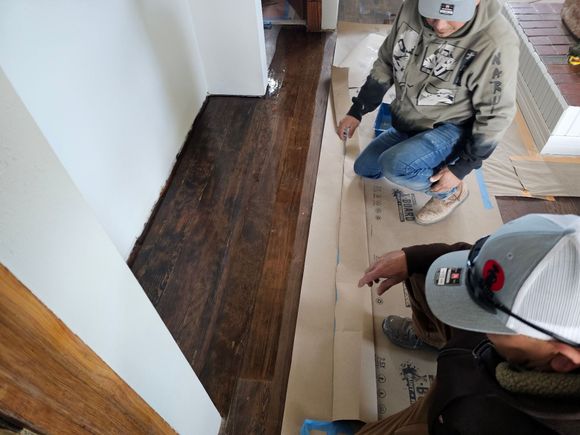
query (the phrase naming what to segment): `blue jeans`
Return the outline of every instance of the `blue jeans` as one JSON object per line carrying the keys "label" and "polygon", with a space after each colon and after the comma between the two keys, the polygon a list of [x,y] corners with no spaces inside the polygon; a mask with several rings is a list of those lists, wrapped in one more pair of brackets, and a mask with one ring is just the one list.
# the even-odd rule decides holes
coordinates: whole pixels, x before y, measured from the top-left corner
{"label": "blue jeans", "polygon": [[421,191],[435,198],[444,199],[456,192],[456,188],[443,192],[435,193],[430,190],[431,186],[430,177],[444,166],[456,160],[459,148],[466,133],[465,129],[453,124],[443,124],[435,128],[416,134],[411,134],[400,132],[391,127],[377,137],[363,150],[354,163],[354,172],[363,177],[377,179],[384,177],[397,184],[415,191]]}

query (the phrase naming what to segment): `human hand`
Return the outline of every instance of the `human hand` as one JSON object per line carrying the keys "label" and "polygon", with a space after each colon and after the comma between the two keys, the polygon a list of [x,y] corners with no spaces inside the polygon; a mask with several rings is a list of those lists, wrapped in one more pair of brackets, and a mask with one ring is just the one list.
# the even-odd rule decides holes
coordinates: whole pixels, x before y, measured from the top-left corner
{"label": "human hand", "polygon": [[336,131],[338,135],[342,140],[346,140],[346,132],[348,129],[348,138],[351,138],[356,130],[360,124],[360,121],[354,117],[347,114],[339,123]]}
{"label": "human hand", "polygon": [[457,186],[461,183],[461,180],[458,178],[445,166],[438,172],[428,179],[433,183],[430,190],[437,193],[440,192],[446,192]]}
{"label": "human hand", "polygon": [[368,268],[365,271],[365,275],[359,279],[358,286],[359,288],[365,285],[372,286],[373,282],[377,283],[382,280],[377,290],[378,295],[381,295],[390,288],[408,278],[408,273],[406,256],[403,250],[389,252],[383,255]]}

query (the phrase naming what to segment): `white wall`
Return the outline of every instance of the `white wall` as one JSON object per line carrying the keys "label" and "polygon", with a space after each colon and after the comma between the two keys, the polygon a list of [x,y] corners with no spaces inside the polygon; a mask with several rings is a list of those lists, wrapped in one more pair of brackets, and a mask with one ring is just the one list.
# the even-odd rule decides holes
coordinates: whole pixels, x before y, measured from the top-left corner
{"label": "white wall", "polygon": [[220,417],[193,371],[124,261],[75,186],[0,68],[0,261],[89,346],[175,429],[182,434],[215,434],[219,431]]}
{"label": "white wall", "polygon": [[267,82],[266,57],[260,0],[90,0],[84,1],[56,0],[48,2],[19,0],[0,2],[0,65],[81,192],[92,207],[125,260],[146,223],[175,162],[175,158],[207,94],[264,95]]}
{"label": "white wall", "polygon": [[324,30],[332,30],[336,29],[337,25],[339,4],[339,0],[322,0],[322,7],[321,28]]}
{"label": "white wall", "polygon": [[212,94],[260,96],[265,94],[267,82],[267,71],[261,0],[190,0],[194,24],[199,40],[200,49],[204,62],[209,91]]}
{"label": "white wall", "polygon": [[40,128],[76,184],[94,210],[123,257],[127,258],[136,239],[140,234],[165,183],[188,131],[207,94],[208,85],[192,22],[188,0],[151,0],[47,1],[19,0],[0,2],[0,64]]}

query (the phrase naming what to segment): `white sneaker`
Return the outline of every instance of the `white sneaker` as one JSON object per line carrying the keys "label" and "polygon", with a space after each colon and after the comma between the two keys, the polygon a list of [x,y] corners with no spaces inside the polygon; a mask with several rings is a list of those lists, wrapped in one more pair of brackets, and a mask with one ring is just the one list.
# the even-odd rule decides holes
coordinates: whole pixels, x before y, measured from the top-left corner
{"label": "white sneaker", "polygon": [[422,225],[428,225],[439,222],[448,216],[462,203],[466,200],[469,195],[469,191],[467,185],[462,181],[458,188],[457,192],[444,200],[433,198],[431,198],[417,214],[415,218],[416,223]]}

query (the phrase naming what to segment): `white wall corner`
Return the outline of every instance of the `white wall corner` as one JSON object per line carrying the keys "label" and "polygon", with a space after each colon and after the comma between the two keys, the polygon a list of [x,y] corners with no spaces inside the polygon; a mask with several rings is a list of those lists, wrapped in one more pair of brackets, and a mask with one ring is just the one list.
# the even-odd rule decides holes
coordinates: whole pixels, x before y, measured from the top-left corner
{"label": "white wall corner", "polygon": [[209,91],[196,32],[193,27],[188,0],[173,0],[165,2],[154,0],[104,0],[97,2],[71,2],[66,1],[36,2],[23,0],[18,2],[0,2],[0,62],[7,76],[62,163],[112,239],[122,256],[126,259],[149,217],[194,120]]}
{"label": "white wall corner", "polygon": [[257,0],[220,0],[209,2],[202,0],[189,0],[194,24],[199,43],[200,51],[204,66],[210,94],[217,95],[259,96],[265,95],[267,83],[267,68],[261,2]]}
{"label": "white wall corner", "polygon": [[335,30],[337,27],[338,16],[339,4],[339,0],[322,0],[322,9],[321,28],[324,30]]}
{"label": "white wall corner", "polygon": [[221,418],[202,385],[143,290],[69,176],[0,67],[0,205],[0,261],[59,318],[180,434],[218,434]]}

